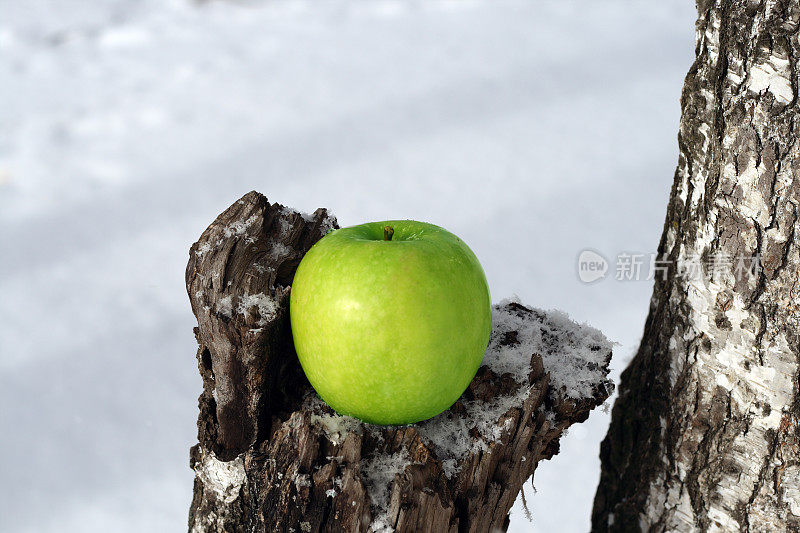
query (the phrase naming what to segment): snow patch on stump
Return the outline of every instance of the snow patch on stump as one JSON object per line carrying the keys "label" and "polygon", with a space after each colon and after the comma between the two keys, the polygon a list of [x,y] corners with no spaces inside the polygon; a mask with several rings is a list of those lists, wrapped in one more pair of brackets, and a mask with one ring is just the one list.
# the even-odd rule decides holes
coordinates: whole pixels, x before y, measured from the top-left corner
{"label": "snow patch on stump", "polygon": [[245,295],[241,298],[237,307],[237,312],[246,317],[251,309],[256,308],[260,319],[256,322],[259,326],[263,326],[276,317],[278,309],[278,303],[271,297],[260,292],[259,294]]}
{"label": "snow patch on stump", "polygon": [[[530,365],[531,354],[541,354],[545,371],[550,374],[551,384],[556,391],[569,399],[592,398],[593,388],[607,376],[604,367],[607,354],[613,347],[614,343],[606,338],[599,330],[586,324],[580,324],[570,319],[566,313],[558,310],[545,311],[528,307],[536,319],[537,327],[530,327],[530,313],[515,312],[509,304],[521,305],[518,299],[505,299],[493,307],[493,332],[483,362],[497,374],[510,373],[518,383],[525,383],[531,370]],[[516,332],[515,342],[508,343],[508,335]]]}
{"label": "snow patch on stump", "polygon": [[231,461],[220,461],[213,452],[209,451],[203,454],[202,460],[195,464],[194,470],[206,489],[213,491],[220,500],[227,504],[233,503],[239,496],[240,490],[245,481],[246,477],[243,460],[241,456]]}
{"label": "snow patch on stump", "polygon": [[391,494],[391,487],[396,475],[401,474],[409,464],[413,463],[406,449],[390,455],[380,455],[367,460],[362,470],[370,496],[372,504],[380,510],[373,520],[370,530],[376,533],[388,533],[393,531],[389,516],[389,510]]}

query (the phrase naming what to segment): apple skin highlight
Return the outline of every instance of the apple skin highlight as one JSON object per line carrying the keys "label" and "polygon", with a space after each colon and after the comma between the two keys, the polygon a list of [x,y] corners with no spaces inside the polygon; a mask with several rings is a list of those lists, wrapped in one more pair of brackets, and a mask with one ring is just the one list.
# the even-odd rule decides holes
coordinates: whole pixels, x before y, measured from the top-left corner
{"label": "apple skin highlight", "polygon": [[451,406],[465,390],[480,366],[492,328],[491,299],[484,271],[474,254],[461,239],[437,225],[407,219],[368,223],[332,231],[315,244],[303,258],[293,280],[290,299],[290,318],[295,348],[305,374],[321,398],[339,413],[353,416],[370,423],[385,425],[409,424],[431,418]]}

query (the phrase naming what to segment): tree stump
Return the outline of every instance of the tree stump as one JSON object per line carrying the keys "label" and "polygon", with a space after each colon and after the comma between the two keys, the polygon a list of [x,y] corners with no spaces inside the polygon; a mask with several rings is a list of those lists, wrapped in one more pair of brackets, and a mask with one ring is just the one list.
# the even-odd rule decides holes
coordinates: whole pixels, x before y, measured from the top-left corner
{"label": "tree stump", "polygon": [[310,532],[315,531],[484,532],[508,528],[508,513],[525,481],[532,476],[539,461],[557,454],[560,437],[571,424],[584,421],[592,409],[604,403],[614,387],[607,377],[612,345],[598,330],[572,322],[562,313],[529,308],[516,301],[505,301],[493,307],[493,333],[482,365],[465,394],[447,411],[423,423],[393,427],[374,426],[336,413],[319,400],[302,372],[293,347],[288,316],[290,283],[303,254],[328,231],[339,226],[324,208],[307,215],[268,201],[263,195],[251,191],[221,214],[191,247],[186,279],[192,309],[197,318],[198,363],[204,386],[199,400],[198,443],[191,450],[190,465],[196,474],[189,520],[191,532]]}

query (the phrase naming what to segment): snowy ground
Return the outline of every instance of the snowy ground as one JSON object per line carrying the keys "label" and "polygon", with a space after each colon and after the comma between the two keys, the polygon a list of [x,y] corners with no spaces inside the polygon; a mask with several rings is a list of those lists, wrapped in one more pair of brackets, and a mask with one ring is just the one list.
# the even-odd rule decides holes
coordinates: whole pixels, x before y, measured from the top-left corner
{"label": "snowy ground", "polygon": [[[0,428],[0,530],[9,532],[184,531],[191,492],[188,447],[195,442],[196,398],[202,388],[194,358],[193,320],[182,281],[188,247],[217,213],[251,188],[305,212],[327,205],[344,225],[385,218],[414,218],[435,222],[462,236],[483,262],[495,300],[514,294],[536,307],[556,307],[592,324],[620,343],[613,361],[617,374],[629,358],[642,331],[651,282],[605,280],[586,286],[576,277],[575,258],[587,246],[613,260],[619,252],[651,252],[658,241],[675,162],[680,86],[692,59],[694,9],[691,0],[347,1],[255,1],[191,3],[187,0],[0,0]],[[511,531],[586,531],[599,470],[598,449],[609,419],[599,411],[565,438],[560,456],[541,466],[527,497],[535,522],[529,524],[519,504],[512,513]]]}

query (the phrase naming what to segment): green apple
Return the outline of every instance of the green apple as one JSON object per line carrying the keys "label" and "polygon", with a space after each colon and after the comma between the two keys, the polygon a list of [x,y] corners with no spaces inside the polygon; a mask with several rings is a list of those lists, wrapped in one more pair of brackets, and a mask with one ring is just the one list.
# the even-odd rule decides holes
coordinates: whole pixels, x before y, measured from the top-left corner
{"label": "green apple", "polygon": [[488,343],[492,325],[490,294],[484,272],[477,258],[460,238],[433,224],[407,220],[368,223],[332,231],[315,244],[303,258],[293,279],[290,301],[290,318],[295,347],[304,372],[320,397],[338,412],[375,424],[408,424],[430,418],[451,406],[465,390],[479,367]]}

